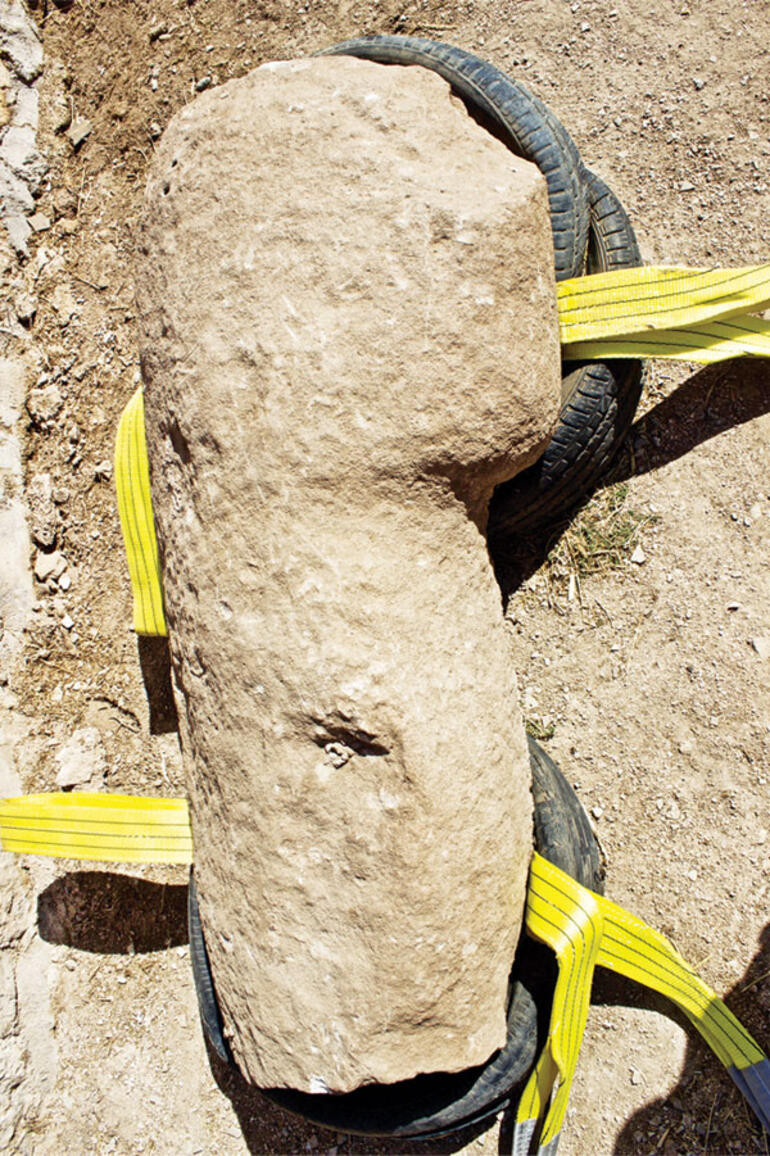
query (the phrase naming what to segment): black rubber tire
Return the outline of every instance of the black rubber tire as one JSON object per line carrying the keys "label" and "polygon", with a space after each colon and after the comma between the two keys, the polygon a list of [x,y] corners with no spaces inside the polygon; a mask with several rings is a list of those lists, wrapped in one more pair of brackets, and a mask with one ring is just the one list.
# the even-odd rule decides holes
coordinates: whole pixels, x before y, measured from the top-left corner
{"label": "black rubber tire", "polygon": [[[485,1065],[456,1074],[427,1074],[389,1086],[375,1085],[342,1095],[314,1095],[286,1089],[261,1089],[271,1100],[319,1125],[341,1131],[363,1134],[428,1138],[471,1125],[500,1110],[531,1070],[543,1033],[555,981],[555,959],[549,951],[522,934],[512,972],[507,1045]],[[598,851],[587,815],[558,767],[532,738],[528,738],[535,814],[535,843],[540,853],[591,889],[601,893],[603,882]],[[201,925],[192,871],[188,896],[189,933],[192,965],[203,1030],[213,1050],[224,1062],[233,1063],[223,1031]]]}
{"label": "black rubber tire", "polygon": [[[607,471],[632,423],[643,386],[643,362],[633,359],[591,363],[564,363],[560,422],[544,454],[534,465],[496,488],[490,507],[488,536],[492,557],[504,552],[513,536],[535,532],[548,523],[561,518],[589,494],[599,478]],[[591,220],[588,254],[588,272],[641,266],[642,262],[634,231],[620,201],[602,180],[584,168],[584,180],[589,196]]]}
{"label": "black rubber tire", "polygon": [[567,131],[545,105],[522,85],[493,66],[470,53],[449,45],[413,37],[384,35],[350,39],[324,50],[317,55],[350,55],[386,64],[419,65],[438,72],[467,103],[493,120],[514,152],[535,163],[545,177],[548,189],[557,280],[581,275],[584,271],[589,227],[588,203],[578,151]]}

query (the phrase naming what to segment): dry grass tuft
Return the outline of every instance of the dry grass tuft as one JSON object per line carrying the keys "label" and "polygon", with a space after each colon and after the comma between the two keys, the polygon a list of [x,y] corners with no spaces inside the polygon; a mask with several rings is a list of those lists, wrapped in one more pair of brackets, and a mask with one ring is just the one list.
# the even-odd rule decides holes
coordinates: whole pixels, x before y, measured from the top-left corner
{"label": "dry grass tuft", "polygon": [[638,543],[641,530],[660,521],[656,514],[638,512],[628,502],[629,488],[627,483],[621,482],[599,492],[578,514],[547,556],[543,565],[543,571],[548,584],[550,597],[557,600],[566,596],[570,602],[580,593],[580,581],[587,576],[620,569],[626,565]]}

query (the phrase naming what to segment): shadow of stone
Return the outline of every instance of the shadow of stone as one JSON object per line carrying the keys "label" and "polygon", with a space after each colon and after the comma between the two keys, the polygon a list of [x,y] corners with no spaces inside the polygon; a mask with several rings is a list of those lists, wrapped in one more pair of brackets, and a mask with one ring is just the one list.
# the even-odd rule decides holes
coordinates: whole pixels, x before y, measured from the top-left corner
{"label": "shadow of stone", "polygon": [[138,656],[149,707],[149,728],[151,734],[163,734],[178,731],[177,713],[172,689],[170,655],[168,637],[137,635]]}
{"label": "shadow of stone", "polygon": [[610,467],[589,493],[583,496],[570,511],[532,533],[503,535],[489,541],[490,556],[504,602],[539,568],[578,512],[598,490],[663,467],[719,434],[770,412],[770,364],[763,358],[743,358],[708,366],[698,372],[634,423]]}
{"label": "shadow of stone", "polygon": [[[717,1155],[726,1152],[739,1152],[744,1156],[767,1156],[770,1140],[724,1068],[688,1022],[675,1013],[670,1003],[663,1001],[659,1010],[685,1024],[689,1040],[680,1080],[669,1097],[651,1102],[629,1119],[618,1137],[614,1150],[615,1156],[634,1156],[655,1152],[670,1156],[687,1152]],[[770,1047],[770,927],[768,923],[760,937],[760,945],[744,976],[724,997],[725,1003],[762,1047]]]}
{"label": "shadow of stone", "polygon": [[69,873],[57,879],[39,895],[37,917],[39,935],[47,942],[66,945],[90,952],[119,954],[152,952],[187,943],[187,886],[154,883],[140,878],[105,872],[82,871]]}
{"label": "shadow of stone", "polygon": [[259,1154],[275,1149],[275,1138],[291,1133],[290,1150],[313,1148],[320,1137],[319,1151],[324,1151],[326,1147],[336,1145],[352,1156],[378,1155],[390,1156],[447,1156],[458,1151],[489,1129],[495,1123],[495,1115],[472,1126],[436,1139],[417,1140],[406,1137],[371,1137],[333,1131],[283,1109],[247,1082],[235,1068],[222,1061],[206,1041],[211,1071],[220,1090],[228,1097],[236,1114],[249,1152]]}
{"label": "shadow of stone", "polygon": [[699,445],[723,432],[770,412],[770,366],[763,358],[743,358],[708,366],[697,372],[666,398],[634,423],[608,476],[602,482],[603,486],[652,471],[679,458]]}

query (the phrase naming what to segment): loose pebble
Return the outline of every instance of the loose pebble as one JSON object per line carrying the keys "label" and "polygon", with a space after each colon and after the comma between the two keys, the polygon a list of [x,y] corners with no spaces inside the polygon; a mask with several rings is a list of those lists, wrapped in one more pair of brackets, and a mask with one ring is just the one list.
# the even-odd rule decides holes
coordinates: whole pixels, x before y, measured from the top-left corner
{"label": "loose pebble", "polygon": [[84,142],[93,130],[93,126],[90,120],[86,119],[76,119],[72,123],[67,131],[67,136],[75,152]]}
{"label": "loose pebble", "polygon": [[47,553],[39,550],[36,555],[34,568],[35,576],[40,582],[45,582],[52,578],[57,578],[64,573],[67,567],[66,558],[58,551]]}

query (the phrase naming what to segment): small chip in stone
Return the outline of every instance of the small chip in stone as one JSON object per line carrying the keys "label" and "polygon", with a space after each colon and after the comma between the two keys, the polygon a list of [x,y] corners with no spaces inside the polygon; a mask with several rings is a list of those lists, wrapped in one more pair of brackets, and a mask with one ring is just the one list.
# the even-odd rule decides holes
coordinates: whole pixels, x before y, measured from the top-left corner
{"label": "small chip in stone", "polygon": [[72,630],[75,624],[74,621],[69,614],[66,614],[62,620],[61,624],[64,629],[68,631]]}
{"label": "small chip in stone", "polygon": [[640,565],[644,564],[646,560],[646,556],[641,546],[637,545],[631,556],[630,561],[636,565]]}

